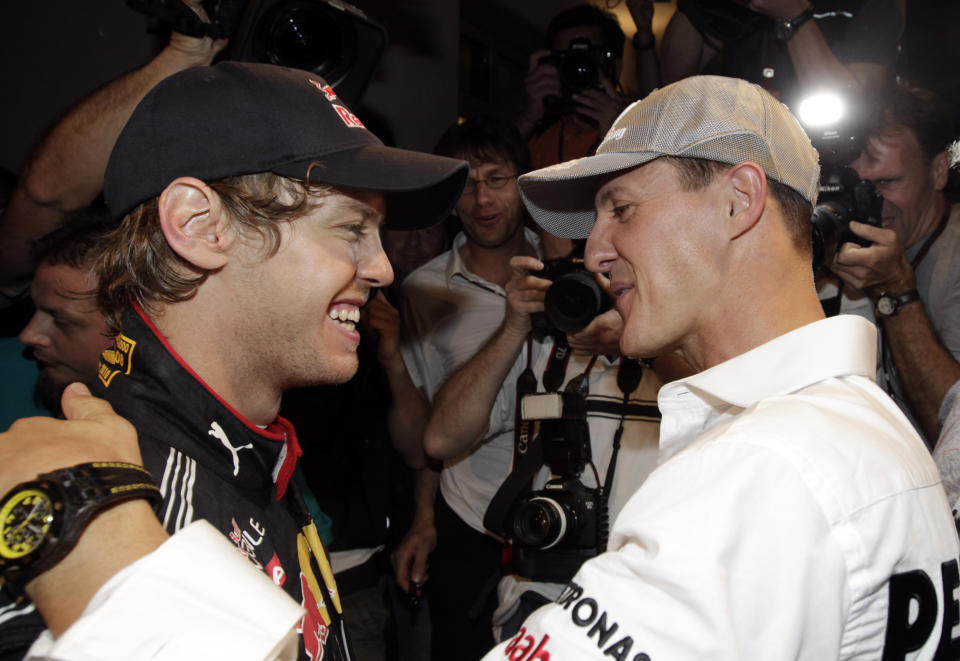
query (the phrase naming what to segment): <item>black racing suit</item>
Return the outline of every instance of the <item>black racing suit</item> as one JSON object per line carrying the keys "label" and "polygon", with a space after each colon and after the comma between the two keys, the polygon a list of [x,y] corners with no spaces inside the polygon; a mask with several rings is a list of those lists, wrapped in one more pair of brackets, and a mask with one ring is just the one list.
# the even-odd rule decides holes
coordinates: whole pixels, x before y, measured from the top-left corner
{"label": "black racing suit", "polygon": [[[300,452],[293,426],[280,417],[263,430],[245,419],[217,395],[179,358],[142,310],[135,304],[124,317],[123,328],[112,349],[105,351],[101,359],[97,390],[137,428],[144,462],[164,496],[157,515],[170,534],[196,519],[206,519],[237,545],[237,550],[265,572],[306,609],[301,638],[301,658],[341,661],[351,657],[338,608],[332,606],[329,591],[336,589],[329,573],[326,582],[313,553],[305,552],[309,567],[303,568],[298,556],[298,532],[312,522],[294,481],[290,479]],[[309,587],[312,576],[318,580],[313,591]],[[318,606],[318,596],[327,603]],[[326,620],[320,611],[332,614]]]}

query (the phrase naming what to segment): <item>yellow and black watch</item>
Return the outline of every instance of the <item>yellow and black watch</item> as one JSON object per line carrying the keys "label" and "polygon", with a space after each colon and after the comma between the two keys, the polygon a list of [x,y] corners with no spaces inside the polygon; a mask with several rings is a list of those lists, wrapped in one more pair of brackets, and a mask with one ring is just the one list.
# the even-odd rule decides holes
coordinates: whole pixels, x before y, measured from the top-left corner
{"label": "yellow and black watch", "polygon": [[53,567],[73,549],[86,526],[98,512],[121,501],[145,497],[155,505],[161,501],[160,493],[147,470],[140,465],[118,462],[93,462],[42,474],[35,480],[22,483],[13,488],[0,502],[0,573],[4,585],[18,600],[22,599],[24,586],[36,576]]}

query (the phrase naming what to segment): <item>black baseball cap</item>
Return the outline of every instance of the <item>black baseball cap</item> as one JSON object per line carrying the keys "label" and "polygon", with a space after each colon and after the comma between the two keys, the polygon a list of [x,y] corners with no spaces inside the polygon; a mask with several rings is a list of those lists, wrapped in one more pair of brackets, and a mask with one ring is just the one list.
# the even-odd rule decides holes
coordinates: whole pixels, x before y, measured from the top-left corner
{"label": "black baseball cap", "polygon": [[211,67],[194,67],[172,75],[155,86],[136,107],[114,146],[105,174],[104,196],[113,218],[121,218],[142,203],[159,195],[175,178],[188,175],[208,182],[245,174],[268,172],[316,183],[384,192],[387,205],[387,226],[393,229],[417,229],[435,224],[447,217],[460,196],[468,174],[468,165],[460,160],[385,146],[376,136],[369,132],[322,78],[308,71],[257,63],[223,62]]}

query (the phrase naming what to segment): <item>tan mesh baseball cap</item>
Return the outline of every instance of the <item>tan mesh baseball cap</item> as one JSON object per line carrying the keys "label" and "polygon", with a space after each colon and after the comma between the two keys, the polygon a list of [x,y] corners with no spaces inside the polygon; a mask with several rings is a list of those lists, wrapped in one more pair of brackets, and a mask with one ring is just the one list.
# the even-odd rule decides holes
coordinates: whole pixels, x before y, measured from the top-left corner
{"label": "tan mesh baseball cap", "polygon": [[800,124],[787,108],[759,86],[739,79],[716,76],[694,76],[669,85],[632,104],[618,117],[594,155],[537,170],[519,177],[519,185],[523,199],[534,220],[551,234],[566,238],[586,238],[595,220],[594,200],[598,177],[637,166],[662,156],[692,157],[732,164],[751,161],[761,166],[768,177],[794,189],[813,205],[816,201],[819,177],[818,155]]}

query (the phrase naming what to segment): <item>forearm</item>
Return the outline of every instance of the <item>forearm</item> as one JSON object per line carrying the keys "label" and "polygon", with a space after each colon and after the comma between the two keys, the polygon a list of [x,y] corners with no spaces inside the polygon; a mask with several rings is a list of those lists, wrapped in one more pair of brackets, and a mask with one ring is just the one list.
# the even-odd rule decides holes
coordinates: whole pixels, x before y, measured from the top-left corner
{"label": "forearm", "polygon": [[434,526],[434,509],[440,481],[440,467],[429,461],[424,467],[415,471],[413,477],[413,493],[414,505],[411,528],[416,528],[420,526]]}
{"label": "forearm", "polygon": [[814,20],[807,20],[787,43],[788,52],[794,67],[801,89],[812,89],[816,86],[820,87],[827,85],[840,89],[849,88],[858,89],[865,81],[860,80],[855,73],[837,58],[827,43],[822,33]]}
{"label": "forearm", "polygon": [[944,397],[949,389],[960,377],[960,365],[940,341],[929,320],[922,301],[903,306],[898,314],[883,321],[884,336],[893,358],[897,373],[912,410],[920,423],[928,439],[936,441],[938,433],[938,413]]}
{"label": "forearm", "polygon": [[402,360],[399,356],[385,368],[391,393],[391,400],[388,412],[388,425],[392,443],[403,459],[408,468],[421,470],[426,464],[427,459],[423,446],[424,432],[430,409],[425,396],[413,383]]}
{"label": "forearm", "polygon": [[174,73],[192,66],[209,63],[211,58],[171,44],[146,65],[106,84],[81,102],[56,124],[21,171],[18,188],[0,220],[0,286],[7,286],[29,279],[33,269],[29,248],[31,243],[54,228],[69,212],[90,204],[101,193],[107,163],[116,140],[136,106],[146,93],[159,82]]}
{"label": "forearm", "polygon": [[489,416],[505,378],[522,350],[527,335],[510,328],[507,324],[503,324],[479,352],[450,377],[435,397],[432,411],[424,436],[424,443],[427,454],[440,459],[452,458],[466,452],[480,442],[488,426]]}
{"label": "forearm", "polygon": [[660,76],[664,84],[668,84],[699,72],[705,63],[716,51],[708,46],[701,35],[685,15],[677,11],[670,20],[664,32],[660,56]]}
{"label": "forearm", "polygon": [[651,33],[640,38],[635,41],[635,58],[638,98],[643,98],[652,91],[660,86],[660,64],[657,54],[654,35]]}

